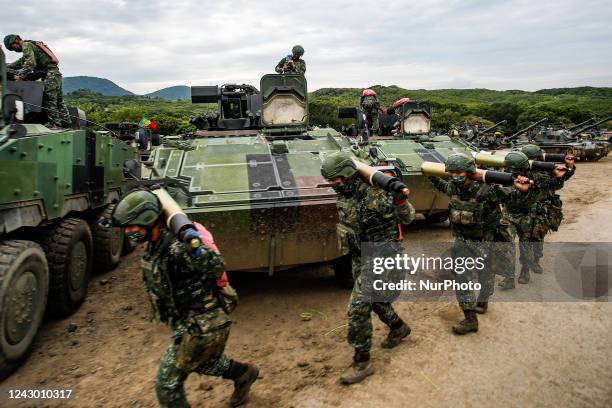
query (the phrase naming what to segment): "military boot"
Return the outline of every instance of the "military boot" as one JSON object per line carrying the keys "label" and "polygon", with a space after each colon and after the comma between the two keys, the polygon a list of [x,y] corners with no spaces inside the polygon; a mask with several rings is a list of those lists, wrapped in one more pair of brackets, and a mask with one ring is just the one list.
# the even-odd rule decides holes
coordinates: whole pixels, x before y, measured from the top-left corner
{"label": "military boot", "polygon": [[542,274],[543,273],[543,269],[541,265],[538,263],[537,263],[531,267],[531,269],[534,273],[538,274]]}
{"label": "military boot", "polygon": [[374,373],[374,369],[370,362],[370,358],[369,353],[367,353],[356,351],[352,364],[345,371],[341,376],[341,382],[348,385],[358,383],[362,381],[366,378]]}
{"label": "military boot", "polygon": [[231,407],[237,407],[244,404],[247,400],[248,394],[252,385],[256,380],[259,374],[259,369],[255,366],[247,363],[247,370],[239,377],[234,380],[234,391],[231,397],[230,402]]}
{"label": "military boot", "polygon": [[520,274],[518,279],[518,283],[522,284],[526,284],[529,283],[530,279],[529,268],[526,266],[522,266]]}
{"label": "military boot", "polygon": [[502,279],[502,280],[499,284],[500,288],[503,290],[510,290],[515,288],[515,281],[514,277],[506,277]]}
{"label": "military boot", "polygon": [[411,332],[410,327],[400,320],[397,325],[391,326],[390,331],[385,340],[382,342],[381,347],[389,349],[393,348],[399,345],[402,339],[408,336]]}
{"label": "military boot", "polygon": [[464,310],[465,319],[458,324],[452,327],[453,332],[458,335],[463,335],[472,332],[478,332],[478,322],[475,310]]}
{"label": "military boot", "polygon": [[488,301],[477,301],[475,309],[476,313],[483,314],[484,314],[487,312],[488,308]]}

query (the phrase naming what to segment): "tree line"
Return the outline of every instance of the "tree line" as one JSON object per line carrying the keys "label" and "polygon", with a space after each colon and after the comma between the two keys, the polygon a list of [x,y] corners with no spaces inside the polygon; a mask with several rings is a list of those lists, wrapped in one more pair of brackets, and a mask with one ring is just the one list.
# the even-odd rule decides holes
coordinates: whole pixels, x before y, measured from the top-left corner
{"label": "tree line", "polygon": [[[542,90],[534,92],[518,91],[495,91],[484,89],[408,90],[393,86],[374,86],[383,108],[390,106],[396,100],[405,97],[421,101],[429,101],[433,107],[432,128],[444,133],[454,125],[474,125],[487,126],[504,120],[508,121],[501,129],[506,133],[512,133],[546,116],[553,125],[568,126],[579,123],[593,117],[602,118],[612,113],[612,88],[595,88],[589,87]],[[118,96],[105,96],[86,90],[79,90],[65,96],[68,105],[76,106],[85,111],[88,120],[98,129],[103,129],[105,122],[139,122],[143,116],[158,123],[161,134],[169,135],[190,132],[196,129],[189,123],[189,116],[215,111],[217,104],[193,104],[189,101],[154,99],[134,95]],[[338,129],[351,122],[337,118],[338,108],[357,106],[361,90],[356,88],[323,88],[309,94],[309,112],[311,125],[330,126]],[[609,129],[612,123],[608,122]]]}

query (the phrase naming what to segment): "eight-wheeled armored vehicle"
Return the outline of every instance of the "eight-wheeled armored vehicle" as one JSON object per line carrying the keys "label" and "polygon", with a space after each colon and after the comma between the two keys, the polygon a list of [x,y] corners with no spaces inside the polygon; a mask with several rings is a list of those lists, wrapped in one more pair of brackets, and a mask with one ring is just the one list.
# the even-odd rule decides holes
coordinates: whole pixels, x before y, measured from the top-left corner
{"label": "eight-wheeled armored vehicle", "polygon": [[119,263],[124,241],[123,231],[119,228],[101,228],[96,221],[102,216],[109,216],[115,202],[124,191],[125,181],[124,167],[128,161],[133,169],[139,169],[135,150],[117,138],[96,133],[86,127],[83,113],[73,109],[75,129],[51,130],[39,124],[43,87],[41,82],[19,81],[7,81],[4,55],[0,49],[1,101],[0,130],[0,380],[10,374],[27,356],[46,310],[53,315],[65,316],[76,310],[85,298],[91,269],[109,270]]}

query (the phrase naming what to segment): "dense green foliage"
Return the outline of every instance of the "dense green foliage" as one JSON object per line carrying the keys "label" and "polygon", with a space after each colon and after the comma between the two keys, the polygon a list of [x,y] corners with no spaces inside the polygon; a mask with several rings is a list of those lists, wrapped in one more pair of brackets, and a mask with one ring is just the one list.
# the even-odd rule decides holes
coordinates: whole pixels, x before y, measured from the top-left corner
{"label": "dense green foliage", "polygon": [[[612,113],[612,88],[594,88],[588,87],[552,89],[529,92],[516,90],[500,91],[480,89],[408,90],[393,86],[374,86],[383,107],[390,106],[392,102],[403,97],[431,102],[434,108],[433,128],[445,132],[452,125],[471,124],[478,123],[485,126],[506,119],[507,123],[502,129],[506,132],[512,132],[544,117],[554,124],[567,125],[584,121],[592,117],[603,118]],[[134,96],[110,97],[83,90],[69,94],[66,98],[69,105],[77,106],[85,111],[89,120],[98,124],[110,122],[127,121],[137,122],[144,116],[159,123],[161,134],[175,134],[194,130],[187,120],[189,116],[216,109],[216,105],[193,104],[189,101],[156,99]],[[356,88],[322,88],[308,95],[311,124],[328,125],[338,128],[351,122],[337,119],[338,108],[357,106],[361,90]]]}

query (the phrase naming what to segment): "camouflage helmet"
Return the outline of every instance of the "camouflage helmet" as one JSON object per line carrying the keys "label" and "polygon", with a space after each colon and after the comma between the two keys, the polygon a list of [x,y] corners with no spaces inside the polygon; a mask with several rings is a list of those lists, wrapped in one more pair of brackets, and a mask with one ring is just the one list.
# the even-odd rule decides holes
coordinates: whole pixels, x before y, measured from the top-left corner
{"label": "camouflage helmet", "polygon": [[543,152],[541,148],[538,146],[534,144],[528,144],[524,146],[523,146],[520,151],[526,155],[531,160],[539,158],[543,156]]}
{"label": "camouflage helmet", "polygon": [[114,226],[121,226],[138,225],[145,227],[151,224],[158,219],[162,212],[162,206],[156,195],[149,191],[141,190],[129,193],[118,202],[113,211],[111,216]]}
{"label": "camouflage helmet", "polygon": [[475,173],[476,171],[475,162],[473,158],[464,154],[459,153],[455,153],[448,157],[445,163],[445,172],[458,173],[462,172]]}
{"label": "camouflage helmet", "polygon": [[4,43],[5,47],[9,50],[11,50],[10,46],[15,40],[15,39],[19,36],[15,34],[9,34],[4,37]]}
{"label": "camouflage helmet", "polygon": [[336,152],[326,157],[323,162],[321,168],[321,173],[324,178],[329,180],[338,177],[350,177],[356,173],[356,166],[351,156],[345,152]]}
{"label": "camouflage helmet", "polygon": [[529,164],[529,160],[527,156],[522,152],[514,151],[507,154],[504,159],[504,165],[506,169],[513,172],[516,171],[524,171],[530,168]]}
{"label": "camouflage helmet", "polygon": [[292,53],[293,55],[301,57],[304,53],[304,49],[301,45],[297,45],[292,48]]}

